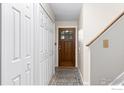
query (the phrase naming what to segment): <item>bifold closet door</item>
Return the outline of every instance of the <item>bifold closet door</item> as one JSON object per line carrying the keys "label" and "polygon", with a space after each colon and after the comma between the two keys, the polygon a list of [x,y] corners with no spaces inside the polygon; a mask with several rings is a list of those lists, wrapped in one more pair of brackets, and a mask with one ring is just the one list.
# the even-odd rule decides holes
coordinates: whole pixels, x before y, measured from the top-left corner
{"label": "bifold closet door", "polygon": [[54,39],[53,34],[53,26],[54,22],[51,19],[47,12],[43,7],[42,4],[34,4],[34,10],[35,18],[34,16],[35,23],[34,21],[35,25],[35,29],[36,29],[34,34],[35,38],[35,43],[34,41],[35,49],[34,47],[35,51],[35,60],[34,73],[35,71],[34,76],[34,84],[37,85],[48,85],[54,73],[53,74],[54,70],[54,66],[55,68],[53,61],[54,57],[53,59],[53,46],[54,44],[53,37]]}
{"label": "bifold closet door", "polygon": [[1,8],[2,12],[1,11],[2,17],[2,39],[2,71],[1,76],[2,74],[1,82],[2,84],[9,85],[31,85],[33,81],[33,66],[32,68],[33,60],[33,4],[1,4]]}

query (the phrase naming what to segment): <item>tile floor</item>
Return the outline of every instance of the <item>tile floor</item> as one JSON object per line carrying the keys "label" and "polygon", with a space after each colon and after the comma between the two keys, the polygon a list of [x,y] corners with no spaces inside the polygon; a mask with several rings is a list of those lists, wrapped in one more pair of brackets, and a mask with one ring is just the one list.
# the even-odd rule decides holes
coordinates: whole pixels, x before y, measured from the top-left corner
{"label": "tile floor", "polygon": [[56,70],[55,77],[54,75],[49,85],[64,85],[64,86],[68,85],[72,86],[70,85],[83,85],[83,83],[82,83],[80,75],[77,68],[56,68]]}

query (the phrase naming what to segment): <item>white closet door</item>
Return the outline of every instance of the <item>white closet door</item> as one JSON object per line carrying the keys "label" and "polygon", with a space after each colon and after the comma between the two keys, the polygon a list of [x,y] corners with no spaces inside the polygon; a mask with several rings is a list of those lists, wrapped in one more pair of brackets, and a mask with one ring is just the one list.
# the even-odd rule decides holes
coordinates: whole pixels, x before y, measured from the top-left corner
{"label": "white closet door", "polygon": [[32,74],[33,76],[33,70],[32,66],[33,58],[33,8],[32,4],[2,4],[2,84],[9,85],[28,85],[32,84],[33,79]]}
{"label": "white closet door", "polygon": [[48,85],[49,82],[53,74],[52,71],[54,66],[51,66],[53,61],[51,55],[51,51],[53,51],[52,44],[53,46],[52,38],[53,40],[53,36],[51,35],[50,28],[51,26],[54,27],[50,24],[52,24],[52,22],[50,18],[47,14],[45,8],[43,8],[42,4],[34,4],[34,15],[35,13],[34,17],[35,27],[34,26],[35,30],[34,36],[35,43],[34,41],[35,45],[34,43],[35,47],[34,45],[35,54],[34,52],[35,57],[34,62],[35,60],[34,69],[34,83],[37,85]]}

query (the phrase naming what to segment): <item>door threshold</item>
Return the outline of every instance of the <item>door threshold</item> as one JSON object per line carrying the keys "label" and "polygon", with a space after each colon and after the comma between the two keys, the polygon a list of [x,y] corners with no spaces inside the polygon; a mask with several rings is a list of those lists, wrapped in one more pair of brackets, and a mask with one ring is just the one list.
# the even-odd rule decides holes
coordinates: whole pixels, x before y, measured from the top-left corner
{"label": "door threshold", "polygon": [[55,67],[55,69],[59,69],[57,68],[62,69],[69,69],[78,68],[76,67],[70,67],[58,66],[60,67]]}

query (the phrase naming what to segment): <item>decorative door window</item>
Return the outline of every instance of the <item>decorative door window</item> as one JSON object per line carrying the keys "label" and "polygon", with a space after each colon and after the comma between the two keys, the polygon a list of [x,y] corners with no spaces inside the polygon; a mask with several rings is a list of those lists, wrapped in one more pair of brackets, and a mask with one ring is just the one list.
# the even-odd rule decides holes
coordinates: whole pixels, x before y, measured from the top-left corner
{"label": "decorative door window", "polygon": [[60,36],[61,34],[60,39],[63,40],[71,40],[73,36],[72,37],[73,33],[72,31],[65,30],[67,31],[61,31]]}

